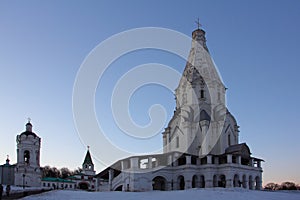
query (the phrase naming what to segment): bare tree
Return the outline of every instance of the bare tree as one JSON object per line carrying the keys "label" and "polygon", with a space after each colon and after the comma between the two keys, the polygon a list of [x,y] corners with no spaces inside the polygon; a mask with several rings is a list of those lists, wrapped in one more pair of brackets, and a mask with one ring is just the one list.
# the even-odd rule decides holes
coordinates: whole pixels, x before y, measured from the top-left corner
{"label": "bare tree", "polygon": [[280,185],[275,183],[268,183],[264,188],[264,189],[269,190],[275,191],[273,190],[279,190],[280,189]]}
{"label": "bare tree", "polygon": [[72,173],[71,172],[68,168],[64,167],[60,169],[61,178],[65,179],[66,178],[70,176],[71,176]]}
{"label": "bare tree", "polygon": [[281,190],[297,190],[296,184],[292,182],[283,182],[281,185]]}

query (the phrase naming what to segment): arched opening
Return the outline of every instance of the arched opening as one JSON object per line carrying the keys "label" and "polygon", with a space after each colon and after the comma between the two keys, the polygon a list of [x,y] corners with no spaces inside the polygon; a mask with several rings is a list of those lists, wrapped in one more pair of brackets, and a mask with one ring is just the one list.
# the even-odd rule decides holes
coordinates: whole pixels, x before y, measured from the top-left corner
{"label": "arched opening", "polygon": [[218,187],[218,184],[217,175],[214,175],[213,178],[213,187]]}
{"label": "arched opening", "polygon": [[89,188],[89,184],[86,182],[80,182],[79,185],[79,189],[84,190],[88,190]]}
{"label": "arched opening", "polygon": [[118,186],[115,190],[116,191],[122,191],[123,187],[123,185]]}
{"label": "arched opening", "polygon": [[256,190],[260,190],[260,178],[257,176],[255,179],[255,188]]}
{"label": "arched opening", "polygon": [[185,181],[183,176],[179,176],[177,180],[178,182],[178,189],[180,190],[184,190],[185,188]]}
{"label": "arched opening", "polygon": [[158,177],[155,177],[152,181],[153,190],[158,190],[165,191],[166,189],[166,180],[165,178],[161,176],[156,176]]}
{"label": "arched opening", "polygon": [[225,188],[226,186],[226,176],[224,175],[220,175],[218,183],[218,187],[222,187]]}
{"label": "arched opening", "polygon": [[198,178],[195,174],[192,179],[192,188],[194,188],[198,187]]}
{"label": "arched opening", "polygon": [[233,186],[236,187],[240,187],[240,184],[239,175],[235,174],[234,177],[233,182]]}
{"label": "arched opening", "polygon": [[242,185],[243,183],[243,188],[247,188],[247,179],[246,175],[243,175],[243,181]]}
{"label": "arched opening", "polygon": [[200,176],[199,187],[201,188],[205,188],[205,179],[203,175]]}
{"label": "arched opening", "polygon": [[24,153],[24,162],[28,164],[29,164],[30,158],[30,152],[27,150],[25,150]]}
{"label": "arched opening", "polygon": [[252,176],[249,176],[249,189],[252,190],[253,190],[253,180]]}

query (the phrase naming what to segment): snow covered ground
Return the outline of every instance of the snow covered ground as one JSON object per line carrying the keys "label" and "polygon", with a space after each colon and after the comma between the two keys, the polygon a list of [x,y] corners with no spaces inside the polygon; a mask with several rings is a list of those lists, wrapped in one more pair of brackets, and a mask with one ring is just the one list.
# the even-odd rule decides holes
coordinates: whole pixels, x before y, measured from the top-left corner
{"label": "snow covered ground", "polygon": [[211,189],[194,189],[183,191],[164,191],[142,192],[96,192],[74,191],[69,191],[63,190],[57,191],[53,191],[40,194],[23,198],[25,200],[55,200],[59,199],[86,200],[84,199],[91,200],[101,199],[104,200],[120,200],[118,199],[127,200],[153,200],[151,199],[160,200],[181,200],[185,199],[198,200],[196,199],[203,200],[233,200],[231,199],[238,200],[300,200],[300,191],[284,192],[251,191],[242,189],[231,189],[213,188]]}

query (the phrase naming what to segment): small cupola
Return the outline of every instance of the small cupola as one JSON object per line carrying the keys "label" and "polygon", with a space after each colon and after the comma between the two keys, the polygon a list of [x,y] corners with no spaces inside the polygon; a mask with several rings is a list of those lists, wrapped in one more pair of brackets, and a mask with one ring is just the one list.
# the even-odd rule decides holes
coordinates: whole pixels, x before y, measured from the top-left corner
{"label": "small cupola", "polygon": [[32,119],[28,118],[28,123],[26,125],[26,132],[32,132],[32,123],[31,125],[30,120]]}
{"label": "small cupola", "polygon": [[197,29],[192,32],[192,36],[193,42],[195,42],[201,45],[204,49],[208,51],[208,49],[206,45],[206,42],[205,31],[199,27],[201,27],[200,21],[199,23],[199,18],[197,22],[196,20],[196,23],[198,27]]}
{"label": "small cupola", "polygon": [[9,162],[10,162],[9,158],[9,154],[8,156],[7,154],[6,165],[10,165]]}

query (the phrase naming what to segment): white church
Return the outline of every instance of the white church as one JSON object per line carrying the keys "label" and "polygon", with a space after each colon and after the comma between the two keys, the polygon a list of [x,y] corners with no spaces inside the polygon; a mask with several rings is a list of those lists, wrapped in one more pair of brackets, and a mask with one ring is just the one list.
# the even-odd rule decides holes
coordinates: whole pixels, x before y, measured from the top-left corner
{"label": "white church", "polygon": [[41,138],[34,133],[30,121],[26,124],[26,130],[17,137],[17,164],[9,165],[9,159],[6,160],[6,164],[0,166],[0,183],[27,187],[52,187],[68,189],[88,189],[92,191],[140,191],[163,190],[183,190],[193,188],[203,188],[222,187],[226,188],[239,187],[258,190],[262,189],[262,174],[261,159],[253,157],[249,148],[246,143],[239,143],[239,127],[234,117],[226,108],[225,101],[226,89],[219,76],[206,45],[205,31],[199,28],[192,33],[192,44],[188,59],[182,77],[176,90],[176,109],[172,118],[162,134],[163,142],[163,153],[159,154],[135,156],[117,161],[99,173],[95,173],[89,149],[83,163],[83,173],[70,177],[66,180],[60,180],[59,185],[55,179],[42,179],[42,169],[40,165],[40,156]]}
{"label": "white church", "polygon": [[135,156],[120,160],[108,167],[97,175],[99,182],[99,191],[140,191],[163,190],[183,190],[193,188],[201,188],[222,187],[226,188],[239,187],[258,190],[262,189],[262,170],[261,163],[263,160],[252,156],[249,148],[246,143],[239,143],[239,127],[234,117],[228,110],[225,105],[225,101],[226,89],[219,76],[210,55],[206,44],[205,31],[199,28],[192,33],[192,44],[188,59],[182,77],[176,90],[176,109],[172,118],[162,134],[163,140],[163,154]]}

